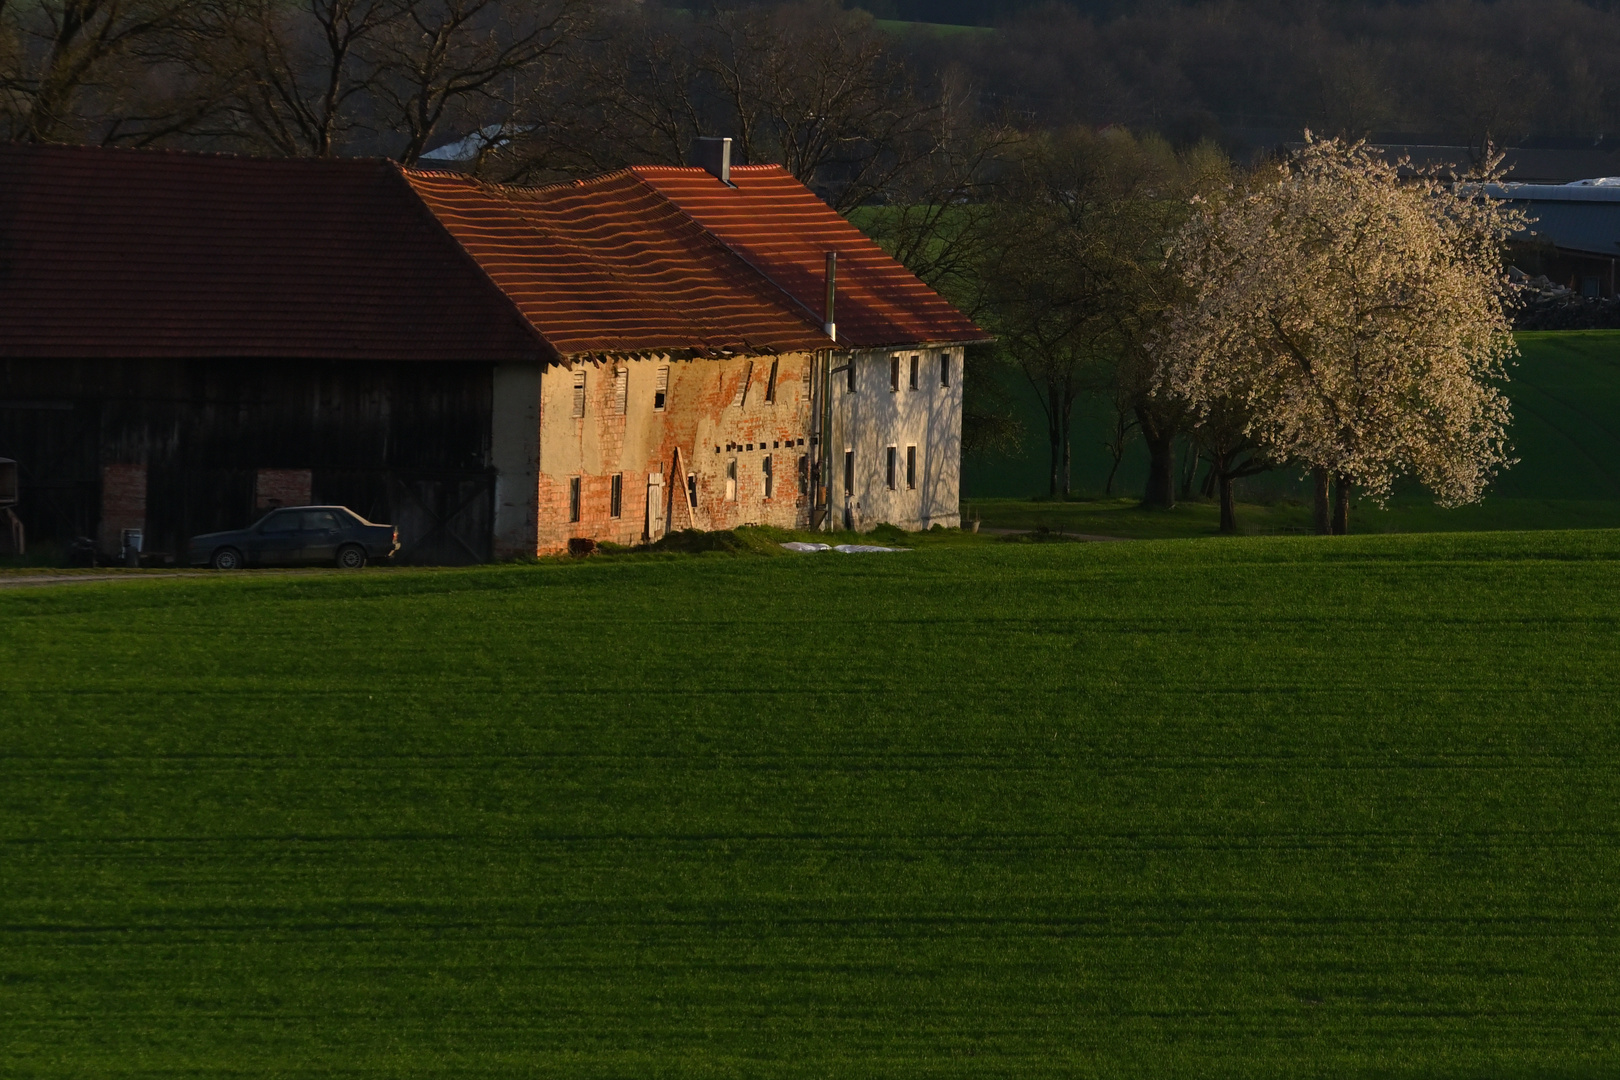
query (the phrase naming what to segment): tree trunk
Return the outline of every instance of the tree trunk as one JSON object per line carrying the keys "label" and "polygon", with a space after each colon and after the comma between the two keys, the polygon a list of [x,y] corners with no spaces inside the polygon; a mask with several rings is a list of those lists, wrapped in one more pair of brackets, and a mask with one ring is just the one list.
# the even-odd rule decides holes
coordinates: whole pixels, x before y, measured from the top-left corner
{"label": "tree trunk", "polygon": [[1348,535],[1350,480],[1345,474],[1335,476],[1332,530],[1333,535]]}
{"label": "tree trunk", "polygon": [[1105,483],[1105,495],[1111,495],[1113,483],[1122,460],[1123,453],[1112,454],[1112,464]]}
{"label": "tree trunk", "polygon": [[1063,440],[1061,431],[1055,422],[1049,422],[1049,431],[1050,465],[1049,486],[1049,495],[1054,497],[1059,494],[1063,452]]}
{"label": "tree trunk", "polygon": [[1218,475],[1218,481],[1220,508],[1220,533],[1225,534],[1235,534],[1237,530],[1235,511],[1234,478],[1222,470]]}
{"label": "tree trunk", "polygon": [[1321,468],[1313,468],[1312,473],[1314,488],[1314,522],[1315,532],[1319,535],[1328,535],[1331,531],[1331,520],[1329,478],[1327,471]]}
{"label": "tree trunk", "polygon": [[1143,505],[1172,510],[1175,504],[1176,463],[1174,449],[1174,432],[1163,430],[1153,422],[1146,410],[1141,410],[1138,414],[1143,437],[1150,454],[1150,464]]}
{"label": "tree trunk", "polygon": [[1061,411],[1063,418],[1062,443],[1062,462],[1061,493],[1065,499],[1070,495],[1072,483],[1072,416],[1073,400],[1065,403]]}

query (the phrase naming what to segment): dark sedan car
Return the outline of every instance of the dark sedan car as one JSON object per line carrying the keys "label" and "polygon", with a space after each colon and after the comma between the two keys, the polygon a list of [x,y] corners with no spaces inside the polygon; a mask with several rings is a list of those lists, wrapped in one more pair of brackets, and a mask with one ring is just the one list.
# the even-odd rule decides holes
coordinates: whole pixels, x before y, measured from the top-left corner
{"label": "dark sedan car", "polygon": [[247,529],[198,535],[189,542],[189,564],[206,565],[223,571],[247,566],[273,566],[331,564],[348,569],[362,569],[369,559],[391,557],[398,549],[398,532],[394,526],[374,524],[342,506],[306,506],[275,509]]}

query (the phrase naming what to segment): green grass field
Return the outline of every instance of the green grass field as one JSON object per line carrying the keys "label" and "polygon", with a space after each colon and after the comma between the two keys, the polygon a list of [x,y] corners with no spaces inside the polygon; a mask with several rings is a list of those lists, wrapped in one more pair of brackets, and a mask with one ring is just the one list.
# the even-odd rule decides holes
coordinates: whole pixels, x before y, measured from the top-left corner
{"label": "green grass field", "polygon": [[1589,1077],[1620,1073],[1620,532],[1540,533],[1102,544],[927,543],[902,556],[632,556],[471,570],[220,576],[0,590],[0,1073],[7,1076],[548,1077]]}
{"label": "green grass field", "polygon": [[[1352,530],[1364,532],[1610,528],[1620,526],[1620,331],[1520,333],[1521,353],[1507,385],[1515,419],[1510,433],[1518,463],[1501,475],[1481,505],[1442,511],[1413,487],[1405,488],[1387,511],[1362,500],[1352,514]],[[1008,379],[1029,437],[1016,453],[970,457],[963,467],[966,501],[989,525],[1024,528],[1040,526],[1131,537],[1197,536],[1215,533],[1219,515],[1212,503],[1189,503],[1172,514],[1155,516],[1133,509],[1146,475],[1146,456],[1139,441],[1129,449],[1114,490],[1122,499],[1099,498],[1110,463],[1102,448],[1104,416],[1095,402],[1081,402],[1074,438],[1076,489],[1089,496],[1067,506],[1026,499],[1046,489],[1048,456],[1037,406],[1019,375]],[[1240,529],[1261,534],[1309,530],[1308,489],[1299,477],[1280,471],[1246,484],[1251,494],[1267,496],[1239,509]]]}

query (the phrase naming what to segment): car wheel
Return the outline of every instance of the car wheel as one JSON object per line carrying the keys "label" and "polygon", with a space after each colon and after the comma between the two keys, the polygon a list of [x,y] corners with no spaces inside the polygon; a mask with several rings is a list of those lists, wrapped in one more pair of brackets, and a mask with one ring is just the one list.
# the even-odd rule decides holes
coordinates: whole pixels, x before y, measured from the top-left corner
{"label": "car wheel", "polygon": [[210,560],[210,566],[214,569],[223,571],[240,569],[243,564],[241,553],[232,547],[224,547],[214,552]]}
{"label": "car wheel", "polygon": [[357,570],[366,566],[367,558],[365,550],[357,545],[347,545],[339,549],[336,559],[338,567],[344,569]]}

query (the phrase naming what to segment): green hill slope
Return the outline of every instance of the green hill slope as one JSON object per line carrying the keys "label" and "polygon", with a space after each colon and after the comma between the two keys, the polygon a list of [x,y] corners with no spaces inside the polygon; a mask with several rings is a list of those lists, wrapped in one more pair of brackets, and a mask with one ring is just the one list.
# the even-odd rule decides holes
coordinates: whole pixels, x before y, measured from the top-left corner
{"label": "green hill slope", "polygon": [[[1509,499],[1604,501],[1620,499],[1620,331],[1529,333],[1519,335],[1521,354],[1507,387],[1515,417],[1511,435],[1519,463],[1502,475],[1487,501]],[[968,498],[1014,498],[1046,493],[1047,458],[1042,413],[1027,384],[1014,374],[1006,379],[1029,435],[1018,453],[971,458],[964,468],[964,490]],[[1074,436],[1076,489],[1085,493],[1100,493],[1109,464],[1101,447],[1109,418],[1096,402],[1083,403]],[[1139,443],[1127,455],[1115,491],[1135,494],[1145,479],[1146,459]],[[1287,477],[1275,476],[1250,486],[1256,494],[1303,491]]]}

